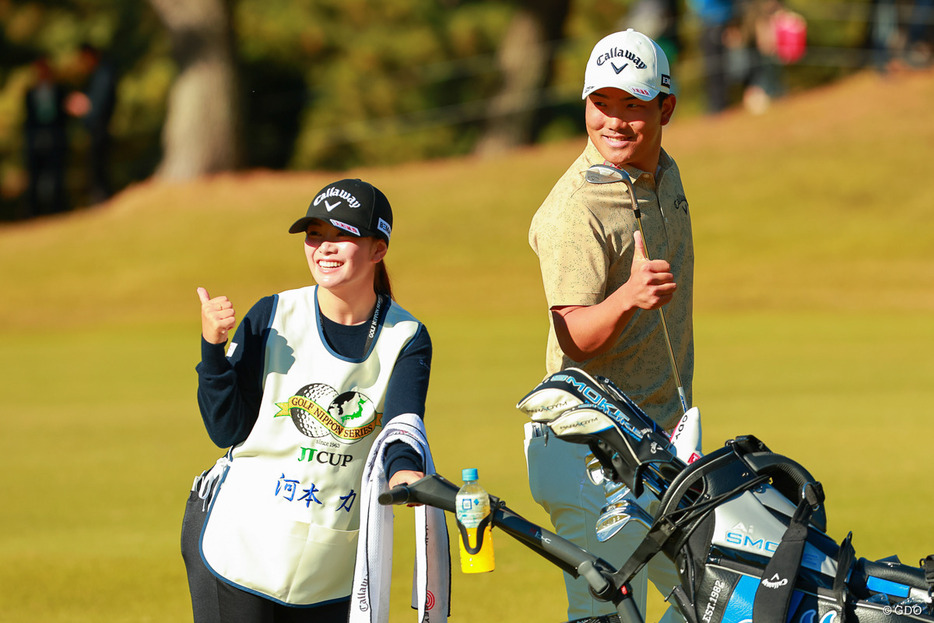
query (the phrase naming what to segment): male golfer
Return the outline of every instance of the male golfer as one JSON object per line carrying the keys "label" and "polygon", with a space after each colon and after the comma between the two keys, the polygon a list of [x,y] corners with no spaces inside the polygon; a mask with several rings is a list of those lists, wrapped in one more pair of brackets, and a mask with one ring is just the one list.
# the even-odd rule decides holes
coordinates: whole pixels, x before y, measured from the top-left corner
{"label": "male golfer", "polygon": [[[653,40],[631,29],[609,35],[596,44],[585,69],[583,96],[588,140],[583,152],[561,177],[534,216],[529,233],[530,244],[538,256],[550,319],[545,370],[549,375],[571,366],[611,379],[663,427],[670,430],[683,413],[658,309],[664,307],[672,348],[689,401],[693,372],[692,291],[694,258],[690,215],[677,164],[662,148],[662,128],[670,121],[677,101],[671,90],[669,63],[662,49]],[[527,458],[532,495],[549,514],[557,533],[619,566],[631,555],[646,531],[634,521],[606,543],[597,542],[594,524],[606,499],[603,488],[592,484],[585,475],[584,460],[588,447],[547,437],[540,424],[526,424]],[[613,605],[591,597],[586,580],[565,575],[569,620],[612,621]],[[608,164],[625,170],[632,179],[644,230],[643,241],[625,184],[588,184],[584,174],[593,164]],[[658,555],[649,566],[648,575],[665,596],[678,581],[673,563]],[[645,613],[646,578],[644,573],[632,583],[641,612]],[[682,618],[671,608],[663,621],[678,621]]]}

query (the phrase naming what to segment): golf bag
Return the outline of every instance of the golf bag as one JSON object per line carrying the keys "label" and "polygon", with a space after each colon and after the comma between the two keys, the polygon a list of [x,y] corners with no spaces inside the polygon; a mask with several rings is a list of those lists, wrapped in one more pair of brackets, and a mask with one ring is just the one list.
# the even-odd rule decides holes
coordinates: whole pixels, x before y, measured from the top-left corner
{"label": "golf bag", "polygon": [[688,465],[679,459],[665,432],[609,380],[572,368],[549,376],[517,405],[535,421],[546,422],[554,435],[569,442],[587,444],[601,464],[604,477],[627,485],[637,496],[647,489],[659,499],[653,522],[640,546],[618,572],[628,582],[656,554],[666,555],[677,565],[681,583],[670,596],[689,623],[826,623],[934,621],[931,596],[934,589],[934,557],[929,556],[916,568],[891,560],[871,561],[856,557],[851,533],[839,544],[827,535],[823,488],[797,461],[775,453],[753,436],[739,437]]}

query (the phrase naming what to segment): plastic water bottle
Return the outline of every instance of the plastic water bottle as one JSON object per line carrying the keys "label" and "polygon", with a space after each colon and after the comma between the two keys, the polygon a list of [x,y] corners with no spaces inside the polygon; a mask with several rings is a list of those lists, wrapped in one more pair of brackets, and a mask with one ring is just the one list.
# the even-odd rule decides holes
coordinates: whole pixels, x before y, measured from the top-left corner
{"label": "plastic water bottle", "polygon": [[478,473],[476,468],[462,469],[462,477],[464,484],[459,490],[456,496],[456,518],[460,536],[459,543],[461,567],[463,573],[479,573],[492,571],[495,566],[493,543],[491,535],[492,520],[489,494],[478,484]]}

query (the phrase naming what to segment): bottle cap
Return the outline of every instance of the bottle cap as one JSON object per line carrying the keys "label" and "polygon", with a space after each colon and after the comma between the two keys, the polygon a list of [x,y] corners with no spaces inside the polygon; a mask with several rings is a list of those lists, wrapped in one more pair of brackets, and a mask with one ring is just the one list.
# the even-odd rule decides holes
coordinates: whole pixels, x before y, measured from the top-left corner
{"label": "bottle cap", "polygon": [[462,471],[462,480],[466,482],[467,481],[474,481],[478,480],[478,472],[476,468],[464,468]]}

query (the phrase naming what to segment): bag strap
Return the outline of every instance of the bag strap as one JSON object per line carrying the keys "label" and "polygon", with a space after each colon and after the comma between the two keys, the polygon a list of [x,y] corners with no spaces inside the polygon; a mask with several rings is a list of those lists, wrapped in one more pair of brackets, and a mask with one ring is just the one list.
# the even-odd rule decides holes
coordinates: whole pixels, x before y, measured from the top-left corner
{"label": "bag strap", "polygon": [[934,594],[934,553],[921,560],[921,566],[924,568],[925,580],[929,588],[929,593]]}
{"label": "bag strap", "polygon": [[756,592],[753,607],[753,623],[785,623],[796,582],[808,534],[808,526],[812,512],[824,502],[823,486],[816,482],[809,482],[802,487],[802,498],[795,511],[778,547],[766,567]]}
{"label": "bag strap", "polygon": [[851,569],[856,561],[855,549],[852,544],[852,532],[849,532],[839,547],[836,561],[837,565],[837,569],[832,588],[834,595],[840,614],[839,623],[846,623],[847,618],[846,613],[846,599],[848,591],[846,582]]}
{"label": "bag strap", "polygon": [[624,584],[631,582],[636,575],[654,556],[660,552],[677,529],[677,524],[662,518],[655,521],[638,547],[617,573],[619,577],[624,578]]}
{"label": "bag strap", "polygon": [[[722,503],[746,491],[753,489],[768,480],[768,476],[759,476],[745,481],[733,489],[703,502],[698,502],[688,507],[675,510],[658,515],[638,547],[615,575],[625,584],[630,583],[636,575],[653,557],[676,541],[680,542],[687,538],[700,521]],[[691,465],[698,465],[703,459]]]}

